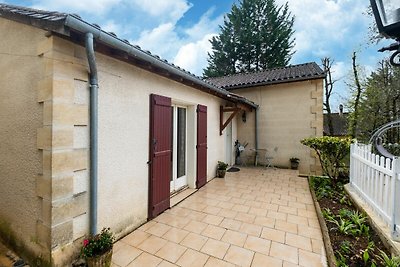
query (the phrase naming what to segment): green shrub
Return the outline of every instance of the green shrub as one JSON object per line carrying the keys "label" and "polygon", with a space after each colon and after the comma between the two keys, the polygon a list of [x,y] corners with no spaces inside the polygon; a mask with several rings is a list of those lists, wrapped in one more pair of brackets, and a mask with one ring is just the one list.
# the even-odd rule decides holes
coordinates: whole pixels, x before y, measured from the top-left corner
{"label": "green shrub", "polygon": [[324,173],[326,175],[333,180],[336,181],[343,170],[345,166],[342,161],[348,154],[350,149],[351,139],[349,138],[342,138],[327,136],[322,137],[316,137],[308,138],[301,140],[302,144],[311,148],[314,149],[318,156]]}

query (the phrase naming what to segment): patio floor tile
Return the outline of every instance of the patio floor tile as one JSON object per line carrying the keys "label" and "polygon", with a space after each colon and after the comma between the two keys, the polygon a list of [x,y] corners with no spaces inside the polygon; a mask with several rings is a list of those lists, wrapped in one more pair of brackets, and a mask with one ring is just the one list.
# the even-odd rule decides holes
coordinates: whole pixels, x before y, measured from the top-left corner
{"label": "patio floor tile", "polygon": [[158,223],[156,224],[150,228],[146,230],[147,233],[160,237],[162,236],[171,229],[171,226],[169,226],[165,224],[161,223]]}
{"label": "patio floor tile", "polygon": [[120,266],[126,267],[124,266],[126,266],[142,253],[142,251],[129,245],[124,245],[126,246],[122,246],[117,252],[113,254],[112,262]]}
{"label": "patio floor tile", "polygon": [[202,221],[205,223],[209,224],[218,225],[221,223],[224,218],[224,217],[208,214]]}
{"label": "patio floor tile", "polygon": [[269,228],[268,227],[264,227],[262,231],[261,236],[262,238],[278,242],[283,243],[285,242],[285,232],[283,231],[278,230]]}
{"label": "patio floor tile", "polygon": [[235,265],[219,259],[212,257],[211,256],[205,265],[205,267],[235,267]]}
{"label": "patio floor tile", "polygon": [[208,239],[201,250],[201,252],[202,252],[215,257],[218,258],[223,259],[230,245],[227,243],[212,239]]}
{"label": "patio floor tile", "polygon": [[268,256],[262,254],[256,253],[255,255],[251,266],[254,267],[268,266],[269,267],[282,267],[282,260]]}
{"label": "patio floor tile", "polygon": [[167,241],[161,238],[154,236],[150,236],[150,237],[141,243],[138,247],[138,248],[147,252],[151,254],[154,254],[160,249],[167,243]]}
{"label": "patio floor tile", "polygon": [[226,218],[221,222],[220,226],[228,229],[235,230],[237,230],[241,228],[242,222],[235,220],[227,218]]}
{"label": "patio floor tile", "polygon": [[150,235],[149,233],[144,232],[140,230],[137,230],[132,233],[128,235],[121,240],[121,242],[132,246],[135,247],[139,245],[142,242],[147,239]]}
{"label": "patio floor tile", "polygon": [[323,265],[321,257],[321,255],[299,249],[299,264],[300,266],[309,267],[322,267]]}
{"label": "patio floor tile", "polygon": [[240,172],[228,173],[224,179],[214,179],[178,204],[144,225],[114,244],[113,267],[138,266],[158,266],[162,267],[179,266],[185,267],[210,266],[215,267],[236,266],[303,267],[326,266],[325,252],[321,232],[306,179],[296,176],[296,171],[289,170],[257,168],[241,168]]}
{"label": "patio floor tile", "polygon": [[227,229],[213,225],[208,225],[205,229],[201,234],[203,236],[209,237],[212,238],[219,240],[220,240],[225,233]]}
{"label": "patio floor tile", "polygon": [[127,266],[130,267],[144,267],[142,266],[150,267],[157,266],[160,262],[161,264],[162,259],[159,258],[152,255],[148,253],[144,252]]}
{"label": "patio floor tile", "polygon": [[268,240],[265,239],[252,236],[248,236],[245,242],[244,247],[255,252],[258,252],[263,254],[268,255],[269,253],[271,242],[272,241]]}
{"label": "patio floor tile", "polygon": [[301,236],[290,233],[286,233],[286,237],[285,244],[302,249],[310,251],[312,251],[312,248],[311,239],[306,237]]}
{"label": "patio floor tile", "polygon": [[208,239],[207,237],[194,233],[189,233],[180,243],[180,244],[198,251],[201,249]]}
{"label": "patio floor tile", "polygon": [[185,247],[172,242],[169,242],[159,250],[155,255],[159,257],[174,263],[179,259],[186,250],[186,248]]}
{"label": "patio floor tile", "polygon": [[180,243],[189,233],[188,231],[176,228],[172,228],[161,237],[163,238],[176,243]]}
{"label": "patio floor tile", "polygon": [[192,250],[193,249],[189,249],[185,251],[185,252],[181,257],[176,264],[183,267],[199,267],[204,266],[207,261],[209,258],[209,256],[200,252]]}
{"label": "patio floor tile", "polygon": [[235,246],[231,245],[233,246],[230,246],[224,258],[224,260],[225,260],[239,266],[250,266],[253,259],[254,254],[255,253],[251,251],[240,247]]}
{"label": "patio floor tile", "polygon": [[250,235],[258,237],[260,236],[262,230],[262,226],[257,225],[253,224],[243,223],[242,224],[239,230],[239,231],[247,234]]}
{"label": "patio floor tile", "polygon": [[222,241],[238,246],[243,247],[244,244],[246,240],[247,236],[245,233],[237,232],[238,231],[227,230],[223,236],[221,240]]}
{"label": "patio floor tile", "polygon": [[298,249],[294,247],[275,242],[272,242],[269,255],[273,257],[288,261],[297,264],[298,262]]}

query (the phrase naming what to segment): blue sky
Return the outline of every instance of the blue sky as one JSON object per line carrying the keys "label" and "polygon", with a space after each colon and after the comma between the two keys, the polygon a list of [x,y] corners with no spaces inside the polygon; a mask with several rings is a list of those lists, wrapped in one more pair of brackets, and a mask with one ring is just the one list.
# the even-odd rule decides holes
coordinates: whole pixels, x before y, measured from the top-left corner
{"label": "blue sky", "polygon": [[[230,11],[231,5],[238,0],[6,0],[5,3],[70,13],[76,13],[89,22],[97,23],[105,30],[114,32],[119,36],[176,64],[197,75],[201,75],[203,69],[207,64],[207,53],[212,48],[208,40],[219,32],[219,27],[223,22],[224,14]],[[295,53],[290,63],[297,64],[314,61],[320,64],[322,57],[331,57],[334,61],[333,76],[336,81],[332,105],[333,110],[337,111],[339,103],[345,103],[348,93],[346,83],[350,82],[351,72],[351,58],[353,50],[358,53],[358,62],[362,69],[361,73],[367,75],[376,68],[378,61],[389,54],[377,53],[377,49],[391,41],[385,40],[378,44],[369,44],[368,37],[368,28],[374,19],[366,15],[369,0],[275,0],[279,6],[288,1],[290,10],[295,17]]]}

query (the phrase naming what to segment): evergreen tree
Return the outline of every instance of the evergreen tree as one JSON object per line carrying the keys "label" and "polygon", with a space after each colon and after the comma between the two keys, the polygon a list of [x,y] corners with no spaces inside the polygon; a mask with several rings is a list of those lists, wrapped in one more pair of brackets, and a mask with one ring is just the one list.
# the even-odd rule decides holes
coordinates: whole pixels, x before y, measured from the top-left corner
{"label": "evergreen tree", "polygon": [[289,62],[293,54],[292,49],[294,45],[293,28],[294,18],[289,11],[287,2],[284,6],[277,7],[274,0],[240,0],[238,5],[233,4],[231,11],[225,17],[223,26],[220,26],[221,33],[210,40],[213,51],[209,54],[208,65],[203,73],[205,77],[214,77],[243,72],[261,71],[269,68],[286,66]]}
{"label": "evergreen tree", "polygon": [[[364,86],[365,88],[361,94],[359,99],[358,118],[356,137],[363,142],[368,142],[374,131],[384,124],[395,120],[400,119],[400,69],[393,66],[386,60],[380,62],[378,69],[372,72],[367,78]],[[399,132],[397,128],[392,131],[388,131],[386,138],[388,143],[395,143],[399,142]],[[354,104],[353,98],[350,104],[352,108]],[[354,117],[354,109],[350,108],[352,112]]]}

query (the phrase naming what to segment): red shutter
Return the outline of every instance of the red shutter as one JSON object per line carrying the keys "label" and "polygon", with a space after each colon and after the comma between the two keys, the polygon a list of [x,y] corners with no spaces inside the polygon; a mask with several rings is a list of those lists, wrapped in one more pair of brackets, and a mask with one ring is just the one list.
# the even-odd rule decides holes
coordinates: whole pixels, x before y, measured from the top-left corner
{"label": "red shutter", "polygon": [[198,105],[197,110],[197,147],[196,145],[197,151],[197,175],[196,184],[197,188],[199,188],[206,184],[207,178],[207,106]]}
{"label": "red shutter", "polygon": [[171,167],[171,142],[172,126],[171,99],[167,97],[152,94],[150,97],[150,140],[149,149],[150,153],[149,158],[149,213],[148,211],[149,218],[153,218],[170,207],[170,189]]}

